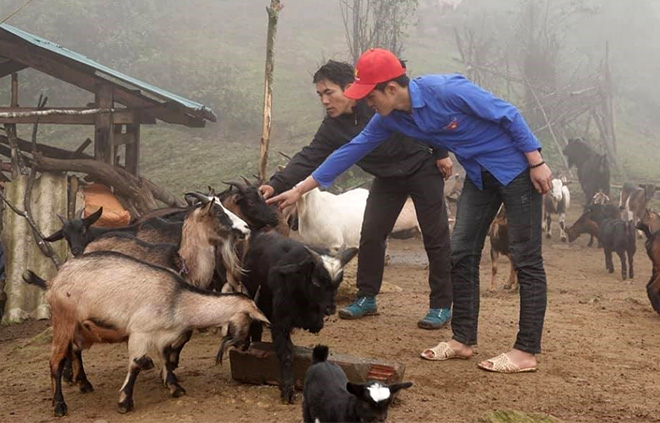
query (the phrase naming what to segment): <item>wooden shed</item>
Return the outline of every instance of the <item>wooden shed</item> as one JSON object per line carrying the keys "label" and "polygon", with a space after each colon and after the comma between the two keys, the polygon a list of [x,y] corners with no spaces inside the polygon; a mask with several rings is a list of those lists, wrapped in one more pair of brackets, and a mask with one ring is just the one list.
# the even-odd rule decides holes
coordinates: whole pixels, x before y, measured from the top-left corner
{"label": "wooden shed", "polygon": [[[5,208],[3,215],[2,245],[6,254],[6,280],[0,280],[0,314],[3,324],[14,323],[30,317],[46,318],[50,312],[44,302],[43,292],[22,282],[21,275],[29,268],[47,279],[55,274],[59,259],[49,259],[40,250],[45,244],[38,232],[49,234],[62,226],[55,213],[71,216],[77,208],[78,178],[67,176],[66,171],[88,173],[99,170],[100,182],[113,187],[116,194],[128,195],[135,202],[129,210],[139,213],[157,207],[156,199],[173,206],[178,200],[139,174],[140,150],[140,128],[142,124],[155,124],[158,120],[193,128],[205,126],[206,121],[217,121],[216,115],[207,107],[121,73],[59,45],[6,24],[0,24],[0,80],[11,84],[10,105],[0,105],[0,121],[7,136],[0,135],[0,154],[11,157],[11,164],[0,163],[0,189],[8,205],[13,204],[15,213]],[[22,107],[19,103],[19,72],[27,67],[92,93],[95,99],[93,103],[55,108],[39,107]],[[83,152],[92,141],[87,139],[75,152],[36,143],[36,124],[94,125],[93,156]],[[35,125],[33,143],[18,138],[16,128],[20,124]],[[53,245],[54,253],[61,258],[67,255],[66,243],[59,241]],[[32,166],[28,177],[25,164],[20,161],[29,161]],[[118,163],[121,151],[123,147],[124,162]],[[35,178],[36,169],[43,173]],[[2,171],[11,173],[10,179]]]}
{"label": "wooden shed", "polygon": [[[0,80],[11,75],[12,96],[10,106],[0,106],[0,124],[32,124],[38,119],[40,124],[94,125],[94,158],[113,165],[119,148],[125,147],[125,163],[121,164],[126,170],[135,175],[139,174],[140,146],[140,124],[155,124],[157,120],[192,127],[203,127],[207,120],[214,122],[218,119],[213,111],[205,106],[136,79],[100,64],[84,56],[59,45],[6,24],[0,24]],[[17,72],[26,68],[31,68],[94,94],[96,101],[92,104],[37,111],[35,107],[21,107],[18,100],[19,88]]]}

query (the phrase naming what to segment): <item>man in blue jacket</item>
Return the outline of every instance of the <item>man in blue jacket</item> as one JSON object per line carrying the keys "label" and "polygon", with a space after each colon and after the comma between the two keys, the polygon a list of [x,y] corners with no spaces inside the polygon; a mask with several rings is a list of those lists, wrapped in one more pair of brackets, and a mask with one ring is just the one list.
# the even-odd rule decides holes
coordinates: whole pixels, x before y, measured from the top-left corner
{"label": "man in blue jacket", "polygon": [[444,147],[455,153],[456,157],[466,170],[467,176],[458,206],[456,224],[451,242],[451,255],[453,295],[452,339],[422,352],[422,358],[430,360],[466,359],[471,357],[476,344],[479,306],[479,261],[488,229],[501,204],[505,205],[509,223],[509,236],[520,285],[521,297],[519,331],[512,350],[478,364],[481,369],[505,373],[513,373],[536,370],[536,356],[541,350],[541,339],[547,299],[546,279],[541,250],[542,194],[550,190],[552,173],[540,154],[541,146],[516,108],[458,75],[430,75],[409,80],[398,58],[387,50],[371,49],[361,56],[356,66],[356,81],[344,94],[351,99],[364,98],[377,112],[363,131],[350,142],[337,150],[307,178],[288,191],[270,199],[271,203],[279,202],[282,208],[294,203],[301,195],[317,186],[328,186],[339,175],[385,140],[392,132],[400,132],[433,146]]}

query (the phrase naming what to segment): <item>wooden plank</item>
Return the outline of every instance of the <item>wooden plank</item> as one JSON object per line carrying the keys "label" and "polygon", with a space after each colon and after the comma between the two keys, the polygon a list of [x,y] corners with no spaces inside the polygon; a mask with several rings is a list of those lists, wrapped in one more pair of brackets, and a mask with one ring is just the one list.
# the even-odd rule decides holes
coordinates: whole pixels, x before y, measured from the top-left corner
{"label": "wooden plank", "polygon": [[[115,148],[113,145],[113,138],[114,134],[113,127],[113,118],[111,114],[96,114],[94,145],[95,159],[102,162],[110,164],[114,164],[114,156]],[[100,108],[112,108],[114,103],[113,98],[113,89],[110,85],[104,84],[99,84],[96,89],[95,102],[96,106]]]}
{"label": "wooden plank", "polygon": [[[48,157],[63,159],[70,159],[74,158],[83,159],[94,159],[90,156],[82,153],[77,153],[55,147],[54,147],[39,143],[37,145],[37,151],[41,152]],[[30,152],[32,151],[32,142],[17,138],[17,146],[21,151]],[[9,145],[9,141],[6,136],[0,135],[0,144]]]}
{"label": "wooden plank", "polygon": [[0,78],[2,78],[13,73],[15,73],[27,67],[26,65],[10,60],[0,63]]}
{"label": "wooden plank", "polygon": [[125,158],[125,167],[127,171],[134,175],[139,176],[140,147],[140,125],[127,125],[127,133],[132,135],[133,141],[129,144],[126,145]]}
{"label": "wooden plank", "polygon": [[[96,122],[96,115],[49,115],[38,117],[34,116],[26,117],[15,117],[11,118],[5,117],[0,117],[0,124],[8,123],[27,124],[34,124],[37,120],[41,124],[61,124],[84,125],[94,125]],[[122,109],[113,113],[113,122],[116,124],[156,124],[156,119],[152,116],[146,115],[138,111],[131,109]],[[0,107],[0,113],[5,112],[25,112],[36,111],[37,109],[33,107],[21,107],[17,108],[7,107]],[[87,110],[90,108],[82,107],[67,107],[64,109],[79,111]],[[54,108],[46,108],[42,110],[51,110]]]}

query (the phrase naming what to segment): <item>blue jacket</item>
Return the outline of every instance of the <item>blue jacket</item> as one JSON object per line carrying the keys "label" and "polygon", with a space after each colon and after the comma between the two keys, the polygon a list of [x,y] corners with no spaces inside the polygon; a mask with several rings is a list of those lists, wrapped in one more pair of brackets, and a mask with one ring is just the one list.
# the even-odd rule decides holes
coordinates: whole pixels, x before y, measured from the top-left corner
{"label": "blue jacket", "polygon": [[409,89],[413,113],[394,111],[385,117],[376,114],[361,133],[331,155],[311,175],[323,188],[331,185],[334,179],[388,138],[394,132],[403,133],[433,147],[443,147],[453,152],[471,180],[477,187],[482,188],[481,170],[487,170],[504,185],[508,185],[515,177],[528,168],[528,161],[523,153],[540,150],[541,145],[515,107],[474,84],[461,75],[429,75],[410,80]]}

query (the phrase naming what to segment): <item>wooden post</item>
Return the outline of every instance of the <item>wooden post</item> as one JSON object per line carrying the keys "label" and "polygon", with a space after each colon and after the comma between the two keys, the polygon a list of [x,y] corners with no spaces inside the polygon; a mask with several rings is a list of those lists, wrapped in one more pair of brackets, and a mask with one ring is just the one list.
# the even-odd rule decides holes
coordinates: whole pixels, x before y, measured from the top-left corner
{"label": "wooden post", "polygon": [[279,13],[283,6],[279,0],[271,0],[271,5],[267,8],[268,18],[267,45],[265,71],[264,96],[264,106],[262,132],[260,143],[260,154],[258,170],[258,176],[261,181],[265,181],[267,176],[267,168],[268,152],[272,122],[272,90],[274,63],[274,43],[276,32]]}
{"label": "wooden post", "polygon": [[[96,115],[94,147],[94,155],[96,160],[110,164],[114,164],[114,155],[115,147],[113,146],[112,139],[114,133],[113,128],[113,113],[104,113]],[[96,94],[95,99],[96,103],[96,107],[109,109],[113,107],[113,91],[111,85],[99,84],[96,89]]]}
{"label": "wooden post", "polygon": [[132,141],[125,146],[126,150],[125,163],[125,167],[127,171],[136,176],[139,176],[140,145],[140,124],[135,124],[133,125],[127,125],[126,130],[127,134],[132,134]]}

